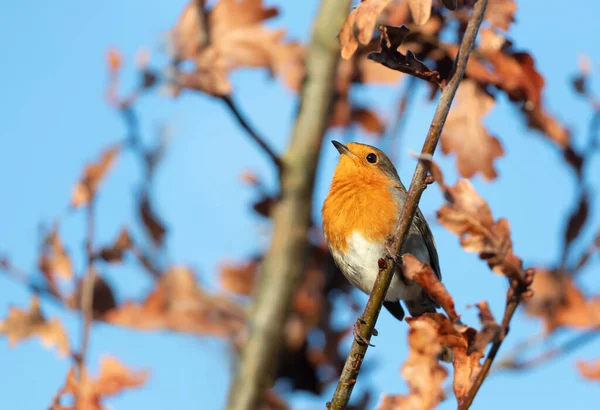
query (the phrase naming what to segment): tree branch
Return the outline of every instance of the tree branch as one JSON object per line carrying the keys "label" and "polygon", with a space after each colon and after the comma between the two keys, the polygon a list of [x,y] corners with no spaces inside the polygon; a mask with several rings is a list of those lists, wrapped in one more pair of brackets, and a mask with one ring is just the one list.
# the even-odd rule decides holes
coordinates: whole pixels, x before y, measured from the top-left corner
{"label": "tree branch", "polygon": [[[483,17],[487,4],[487,0],[478,0],[475,6],[460,47],[455,64],[454,74],[442,92],[424,144],[421,153],[433,155],[438,142],[453,99],[464,74],[467,62],[474,45]],[[379,273],[364,311],[357,323],[361,337],[369,342],[381,308],[384,296],[388,289],[395,267],[395,262],[389,254],[386,260],[380,259]],[[423,163],[419,162],[416,167],[406,199],[400,215],[398,226],[395,231],[393,249],[394,255],[398,255],[405,241],[422,193],[426,185],[425,181],[427,170]],[[338,410],[345,409],[348,403],[369,343],[361,343],[355,338],[352,345],[338,384],[329,407]]]}
{"label": "tree branch", "polygon": [[530,369],[540,365],[554,358],[571,352],[591,342],[600,336],[600,329],[596,328],[578,334],[561,345],[548,350],[541,354],[527,360],[506,359],[501,361],[492,370],[513,370]]}
{"label": "tree branch", "polygon": [[[281,170],[281,160],[272,148],[267,144],[266,140],[259,135],[250,125],[248,121],[244,116],[233,100],[231,96],[224,96],[219,97],[224,103],[240,125],[247,133],[250,137],[266,154],[279,170]],[[199,48],[203,49],[209,47],[211,40],[210,33],[209,21],[206,9],[206,0],[194,0],[197,9],[199,33],[198,32]]]}
{"label": "tree branch", "polygon": [[236,119],[241,127],[245,130],[252,140],[258,144],[275,165],[280,171],[282,166],[281,160],[271,147],[266,143],[265,139],[258,135],[257,133],[250,125],[234,102],[231,96],[222,96],[221,99],[225,104]]}
{"label": "tree branch", "polygon": [[[95,255],[93,247],[93,242],[95,226],[95,214],[94,210],[95,200],[93,197],[88,204],[86,209],[87,227],[86,249],[87,261],[87,271],[82,280],[80,299],[80,303],[83,323],[82,329],[80,350],[76,358],[78,366],[78,375],[80,383],[83,383],[85,371],[85,362],[89,345],[89,340],[92,322],[93,322],[93,304],[94,288],[96,277],[94,265]],[[75,403],[75,407],[78,407],[81,392],[80,388],[76,394]]]}
{"label": "tree branch", "polygon": [[306,62],[306,77],[302,87],[299,110],[294,129],[287,151],[282,158],[283,165],[280,176],[281,184],[281,199],[273,208],[274,230],[271,245],[262,262],[249,325],[249,336],[244,346],[239,367],[229,393],[227,410],[256,410],[264,399],[266,390],[272,385],[276,366],[276,359],[282,347],[284,334],[284,328],[298,282],[305,269],[308,246],[308,233],[311,222],[312,197],[314,182],[322,140],[330,119],[336,76],[340,53],[337,35],[350,8],[350,0],[322,0],[316,19]]}

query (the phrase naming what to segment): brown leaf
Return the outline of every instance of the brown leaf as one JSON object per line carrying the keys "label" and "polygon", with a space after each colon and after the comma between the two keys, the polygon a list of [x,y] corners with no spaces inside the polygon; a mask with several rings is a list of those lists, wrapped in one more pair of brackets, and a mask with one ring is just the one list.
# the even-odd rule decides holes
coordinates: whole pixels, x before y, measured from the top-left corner
{"label": "brown leaf", "polygon": [[106,314],[104,318],[107,322],[122,326],[145,330],[169,329],[181,332],[201,334],[208,334],[223,337],[234,337],[243,330],[245,314],[242,308],[225,298],[210,295],[197,286],[195,275],[190,269],[180,266],[173,266],[160,279],[156,287],[146,298],[142,303],[131,301],[125,302]]}
{"label": "brown leaf", "polygon": [[536,273],[535,279],[531,287],[533,291],[533,297],[525,300],[526,312],[533,316],[543,318],[546,332],[551,332],[560,327],[586,329],[600,326],[600,297],[586,297],[573,281],[570,276],[552,271],[540,269]]}
{"label": "brown leaf", "polygon": [[96,194],[98,188],[101,181],[112,165],[120,149],[120,146],[113,146],[104,152],[101,157],[97,162],[87,165],[83,176],[77,184],[74,189],[72,197],[72,206],[76,208],[88,204]]}
{"label": "brown leaf", "polygon": [[122,228],[118,236],[113,244],[109,247],[102,248],[99,253],[99,256],[104,260],[108,262],[122,262],[125,252],[133,247],[133,242],[127,229],[128,228]]}
{"label": "brown leaf", "polygon": [[219,269],[219,280],[222,288],[230,292],[237,294],[249,296],[252,292],[257,274],[258,262],[252,261],[242,265],[236,265],[229,263],[223,263]]}
{"label": "brown leaf", "polygon": [[577,367],[579,370],[581,375],[585,378],[591,380],[600,380],[600,359],[596,359],[596,360],[592,362],[588,362],[578,361],[577,363]]}
{"label": "brown leaf", "polygon": [[56,289],[54,278],[57,276],[65,279],[69,279],[73,277],[73,268],[70,258],[63,245],[58,232],[58,226],[55,226],[44,240],[42,251],[38,264],[39,267],[52,288]]}
{"label": "brown leaf", "polygon": [[447,370],[440,365],[437,356],[442,350],[436,328],[430,321],[416,319],[409,322],[410,328],[408,339],[410,348],[409,357],[402,367],[402,375],[408,383],[409,391],[408,395],[384,396],[379,410],[395,410],[406,409],[433,410],[445,397],[444,389],[442,384],[448,375]]}
{"label": "brown leaf", "polygon": [[476,306],[479,311],[479,319],[482,326],[482,330],[478,332],[470,348],[470,351],[478,351],[483,352],[488,344],[504,337],[504,332],[501,326],[495,320],[491,312],[487,301],[481,301]]}
{"label": "brown leaf", "polygon": [[452,321],[457,321],[461,318],[456,311],[453,299],[445,287],[437,277],[429,265],[421,263],[417,258],[410,254],[404,254],[402,258],[402,273],[406,278],[419,284],[435,301],[439,303]]}
{"label": "brown leaf", "polygon": [[145,384],[148,376],[148,371],[132,371],[127,368],[116,359],[109,357],[103,357],[99,375],[94,381],[86,371],[77,378],[75,374],[75,368],[71,367],[67,375],[64,385],[55,397],[50,409],[70,409],[75,410],[75,407],[69,406],[63,406],[59,403],[63,397],[68,394],[74,397],[77,396],[79,401],[77,410],[103,410],[108,409],[102,403],[104,398],[117,395],[127,389],[139,387]]}
{"label": "brown leaf", "polygon": [[461,177],[470,178],[479,172],[487,181],[498,177],[494,165],[495,159],[503,155],[504,151],[499,141],[494,137],[490,136],[483,124],[483,120],[494,105],[494,99],[480,88],[473,80],[466,79],[460,85],[456,95],[457,103],[450,111],[441,136],[441,147],[444,154],[455,152],[457,156],[457,166]]}
{"label": "brown leaf", "polygon": [[143,194],[140,201],[139,208],[141,218],[145,228],[150,235],[153,241],[156,246],[162,246],[163,241],[166,230],[163,224],[159,219],[152,208],[148,194]]}
{"label": "brown leaf", "polygon": [[521,261],[513,252],[509,226],[508,222],[504,217],[494,222],[488,205],[477,193],[469,180],[463,179],[458,181],[454,187],[442,186],[445,198],[450,203],[441,207],[437,213],[438,221],[449,230],[460,236],[460,243],[465,250],[471,252],[477,252],[482,259],[486,260],[491,269],[495,272],[517,280],[521,282],[525,280]]}
{"label": "brown leaf", "polygon": [[411,12],[414,22],[418,25],[422,25],[426,23],[429,19],[431,15],[432,0],[409,0],[409,4]]}
{"label": "brown leaf", "polygon": [[421,61],[417,59],[413,51],[407,50],[405,55],[401,53],[398,49],[409,33],[409,29],[405,26],[398,27],[388,26],[380,26],[381,38],[380,46],[381,50],[377,52],[372,52],[367,55],[369,59],[384,66],[397,71],[412,75],[423,80],[439,84],[442,83],[438,72],[430,69]]}
{"label": "brown leaf", "polygon": [[219,96],[231,93],[231,85],[226,77],[230,71],[240,67],[264,67],[275,73],[282,73],[302,50],[296,43],[284,43],[284,30],[271,31],[262,25],[264,21],[278,15],[277,8],[264,8],[261,0],[220,0],[207,12],[208,36],[211,42],[207,45],[200,44],[200,34],[203,29],[200,26],[195,2],[189,2],[172,32],[176,54],[184,60],[189,59],[195,61],[195,69],[193,73],[181,73],[180,81],[182,86]]}
{"label": "brown leaf", "polygon": [[587,191],[584,191],[580,198],[580,200],[577,209],[570,215],[565,232],[565,246],[568,247],[571,243],[574,240],[578,237],[588,218],[589,212],[589,200]]}
{"label": "brown leaf", "polygon": [[377,134],[381,134],[385,130],[385,126],[383,122],[375,112],[367,108],[354,106],[350,114],[351,121],[357,124],[365,131],[371,133]]}
{"label": "brown leaf", "polygon": [[32,336],[39,336],[44,346],[48,347],[52,347],[56,346],[62,356],[66,356],[70,351],[68,337],[65,330],[57,318],[51,321],[47,321],[41,311],[38,298],[34,296],[31,301],[29,310],[22,310],[14,307],[10,307],[8,315],[4,320],[0,321],[0,333],[6,335],[11,346],[15,346],[19,342],[24,340]]}
{"label": "brown leaf", "polygon": [[454,376],[453,387],[459,406],[465,398],[468,392],[481,369],[481,365],[480,361],[484,354],[483,351],[474,348],[474,344],[477,334],[475,329],[462,325],[454,325],[448,318],[441,314],[437,313],[427,313],[417,318],[406,318],[407,322],[412,326],[413,321],[422,322],[432,326],[436,333],[438,343],[451,349],[454,356],[453,364],[454,370]]}
{"label": "brown leaf", "polygon": [[342,58],[349,59],[356,51],[358,47],[358,42],[354,35],[354,29],[355,23],[358,30],[358,40],[361,44],[366,45],[371,41],[378,17],[390,2],[392,0],[364,0],[349,14],[344,23],[338,37],[340,41]]}
{"label": "brown leaf", "polygon": [[485,20],[489,21],[492,27],[496,27],[508,32],[510,24],[515,21],[514,15],[517,9],[517,6],[514,0],[489,0],[487,8],[484,17]]}

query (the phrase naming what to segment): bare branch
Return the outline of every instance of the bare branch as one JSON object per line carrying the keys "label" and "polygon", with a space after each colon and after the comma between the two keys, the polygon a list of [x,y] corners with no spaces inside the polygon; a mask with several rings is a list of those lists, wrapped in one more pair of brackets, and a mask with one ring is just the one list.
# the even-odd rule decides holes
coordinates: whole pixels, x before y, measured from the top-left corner
{"label": "bare branch", "polygon": [[[436,148],[453,99],[464,74],[467,62],[474,45],[483,17],[487,4],[487,0],[479,0],[476,4],[464,35],[456,61],[454,74],[442,92],[422,150],[422,154],[432,155]],[[397,256],[405,241],[422,193],[426,185],[425,181],[427,174],[426,166],[419,161],[416,167],[404,206],[401,212],[398,225],[395,231],[393,251]],[[349,353],[330,406],[331,409],[345,409],[348,403],[357,377],[368,346],[355,339]],[[366,323],[360,327],[362,337],[369,341],[382,306],[383,298],[389,286],[395,266],[395,260],[387,262],[382,260],[379,273],[363,314],[361,317]]]}
{"label": "bare branch", "polygon": [[[95,200],[93,197],[87,205],[87,236],[86,241],[87,267],[87,271],[82,280],[80,299],[80,306],[83,318],[82,335],[80,350],[76,359],[78,366],[78,374],[79,380],[82,384],[85,371],[85,362],[88,349],[91,327],[93,320],[93,306],[94,286],[96,279],[94,264],[95,257],[94,256],[93,242],[95,226]],[[80,398],[80,391],[78,391],[75,401],[77,409]]]}
{"label": "bare branch", "polygon": [[243,350],[241,360],[229,394],[227,410],[255,410],[264,399],[266,391],[272,384],[276,367],[276,359],[282,347],[284,328],[295,290],[302,273],[305,269],[308,249],[308,233],[311,222],[312,195],[318,159],[323,137],[329,123],[335,85],[335,77],[339,60],[340,48],[336,36],[350,7],[350,0],[323,0],[315,22],[306,62],[306,76],[301,93],[301,101],[293,133],[286,153],[282,159],[283,165],[280,176],[281,182],[281,199],[273,208],[274,231],[271,245],[260,267],[260,279],[256,289],[256,295],[249,325],[249,336]]}

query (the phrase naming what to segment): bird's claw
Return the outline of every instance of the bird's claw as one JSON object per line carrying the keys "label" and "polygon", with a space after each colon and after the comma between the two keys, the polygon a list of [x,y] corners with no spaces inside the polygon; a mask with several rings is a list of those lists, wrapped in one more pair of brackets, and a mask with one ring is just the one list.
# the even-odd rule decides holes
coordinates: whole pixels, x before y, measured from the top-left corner
{"label": "bird's claw", "polygon": [[[362,345],[367,345],[373,347],[376,345],[371,344],[368,339],[364,337],[361,333],[360,328],[361,325],[366,325],[366,321],[364,320],[362,316],[360,316],[354,325],[353,332],[354,337],[357,342]],[[377,336],[378,334],[377,330],[374,328],[371,333],[373,336]]]}

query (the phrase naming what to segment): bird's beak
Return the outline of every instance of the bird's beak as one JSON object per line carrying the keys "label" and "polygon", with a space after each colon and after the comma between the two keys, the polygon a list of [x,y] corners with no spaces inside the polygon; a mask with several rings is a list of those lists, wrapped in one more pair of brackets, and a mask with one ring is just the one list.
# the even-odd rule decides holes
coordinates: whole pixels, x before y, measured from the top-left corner
{"label": "bird's beak", "polygon": [[332,143],[336,149],[337,149],[340,154],[345,155],[353,156],[352,152],[343,144],[337,141],[333,140]]}

